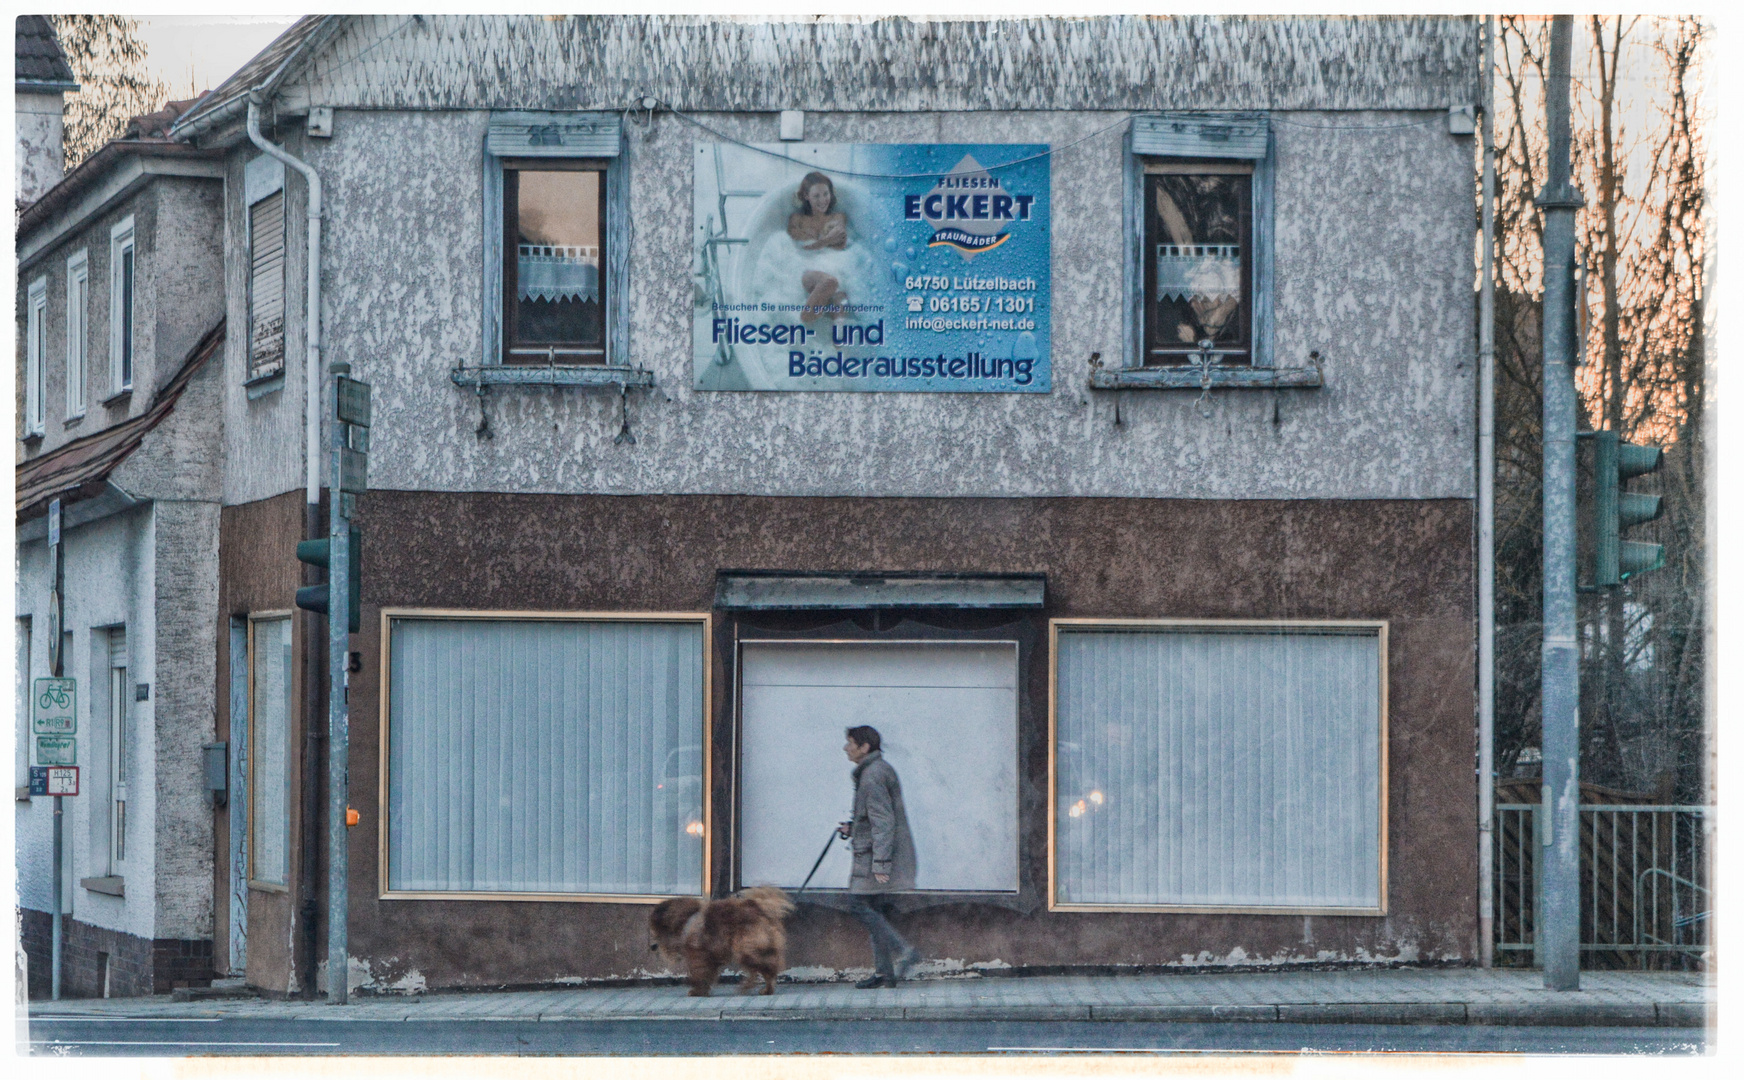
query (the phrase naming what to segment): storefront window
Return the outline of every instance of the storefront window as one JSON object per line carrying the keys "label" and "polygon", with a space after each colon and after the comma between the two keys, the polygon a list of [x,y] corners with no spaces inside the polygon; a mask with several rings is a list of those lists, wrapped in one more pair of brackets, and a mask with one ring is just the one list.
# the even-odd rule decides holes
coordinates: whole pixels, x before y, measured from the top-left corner
{"label": "storefront window", "polygon": [[1054,906],[1378,913],[1384,912],[1385,702],[1385,624],[1092,624],[1056,623],[1056,655],[1053,835]]}
{"label": "storefront window", "polygon": [[705,849],[706,615],[692,619],[508,618],[390,616],[385,888],[390,895],[466,895],[570,898],[694,895],[702,888]]}

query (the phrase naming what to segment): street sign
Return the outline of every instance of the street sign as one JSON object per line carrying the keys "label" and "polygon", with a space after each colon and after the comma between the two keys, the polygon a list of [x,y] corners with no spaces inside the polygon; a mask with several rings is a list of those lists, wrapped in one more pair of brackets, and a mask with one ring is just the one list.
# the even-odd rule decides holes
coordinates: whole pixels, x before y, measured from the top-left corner
{"label": "street sign", "polygon": [[80,794],[79,779],[79,768],[75,766],[31,766],[29,776],[29,795],[34,796],[76,796]]}
{"label": "street sign", "polygon": [[367,490],[367,471],[368,459],[367,455],[348,448],[341,448],[339,452],[340,458],[340,488],[342,492],[363,493]]}
{"label": "street sign", "polygon": [[77,765],[76,740],[73,735],[37,735],[36,740],[38,762],[44,765]]}
{"label": "street sign", "polygon": [[45,678],[36,679],[32,701],[32,732],[38,735],[73,735],[76,731],[76,680],[71,678]]}
{"label": "street sign", "polygon": [[337,379],[337,418],[342,422],[367,427],[371,425],[371,385],[340,375]]}

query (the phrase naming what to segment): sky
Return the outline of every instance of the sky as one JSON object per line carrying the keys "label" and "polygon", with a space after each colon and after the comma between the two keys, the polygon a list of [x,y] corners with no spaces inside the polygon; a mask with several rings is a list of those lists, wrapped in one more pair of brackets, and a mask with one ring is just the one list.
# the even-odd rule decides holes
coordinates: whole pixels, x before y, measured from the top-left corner
{"label": "sky", "polygon": [[214,89],[293,23],[297,15],[184,15],[162,16],[138,14],[139,36],[148,49],[147,67],[151,75],[167,84],[172,101],[194,96],[203,90]]}

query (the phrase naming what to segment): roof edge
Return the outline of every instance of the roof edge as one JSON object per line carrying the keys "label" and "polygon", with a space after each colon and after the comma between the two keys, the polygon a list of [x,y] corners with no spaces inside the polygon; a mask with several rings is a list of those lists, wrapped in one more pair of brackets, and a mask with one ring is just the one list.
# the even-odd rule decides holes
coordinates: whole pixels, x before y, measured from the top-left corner
{"label": "roof edge", "polygon": [[77,92],[82,88],[78,82],[66,80],[35,80],[27,78],[15,78],[15,92],[65,93],[70,92]]}
{"label": "roof edge", "polygon": [[122,160],[132,157],[173,157],[200,160],[222,157],[219,151],[167,140],[153,139],[126,140],[119,139],[108,142],[87,158],[35,201],[25,208],[16,221],[15,235],[20,242],[30,233],[45,224],[58,212],[99,181],[101,177]]}
{"label": "roof edge", "polygon": [[[178,119],[168,132],[171,139],[191,141],[245,110],[251,96],[258,92],[270,99],[284,82],[304,66],[313,53],[324,47],[344,24],[346,15],[322,15],[314,17],[321,20],[289,53],[276,69],[263,81],[253,86],[243,84],[227,87],[224,83],[210,96],[214,99],[194,108]],[[264,51],[238,71],[238,75],[273,47],[270,43]]]}

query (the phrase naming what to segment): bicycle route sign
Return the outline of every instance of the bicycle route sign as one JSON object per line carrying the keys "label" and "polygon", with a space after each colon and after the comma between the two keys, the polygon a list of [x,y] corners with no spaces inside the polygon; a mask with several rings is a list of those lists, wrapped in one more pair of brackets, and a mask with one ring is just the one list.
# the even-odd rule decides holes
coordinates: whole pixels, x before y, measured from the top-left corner
{"label": "bicycle route sign", "polygon": [[40,678],[35,681],[32,708],[32,732],[37,735],[72,735],[76,733],[76,680],[72,678]]}

